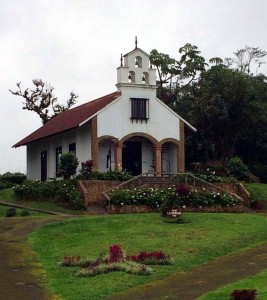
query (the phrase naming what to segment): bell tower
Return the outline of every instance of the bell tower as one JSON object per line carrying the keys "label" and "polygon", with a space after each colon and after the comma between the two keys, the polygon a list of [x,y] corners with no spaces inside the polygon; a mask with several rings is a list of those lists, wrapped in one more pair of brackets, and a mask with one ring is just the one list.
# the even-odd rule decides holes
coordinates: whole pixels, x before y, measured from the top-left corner
{"label": "bell tower", "polygon": [[133,97],[139,94],[145,94],[149,93],[151,98],[151,96],[156,96],[156,70],[150,65],[149,56],[148,54],[138,47],[137,42],[137,36],[135,39],[135,49],[128,53],[124,55],[121,54],[121,65],[117,69],[117,82],[116,87],[123,95],[127,90],[127,94],[129,94]]}

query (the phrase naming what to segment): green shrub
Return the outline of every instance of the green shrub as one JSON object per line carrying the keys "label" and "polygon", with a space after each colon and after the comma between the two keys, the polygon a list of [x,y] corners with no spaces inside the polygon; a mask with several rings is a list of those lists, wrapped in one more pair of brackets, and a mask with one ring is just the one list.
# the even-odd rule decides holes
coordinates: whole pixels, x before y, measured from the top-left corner
{"label": "green shrub", "polygon": [[255,165],[251,167],[251,172],[254,174],[258,177],[259,177],[260,181],[263,183],[267,183],[267,165]]}
{"label": "green shrub", "polygon": [[0,190],[8,188],[12,186],[12,184],[4,181],[0,180]]}
{"label": "green shrub", "polygon": [[15,207],[9,207],[6,212],[6,217],[12,217],[16,215],[16,211]]}
{"label": "green shrub", "polygon": [[35,181],[27,181],[23,183],[25,184],[14,186],[13,188],[15,197],[22,200],[48,201],[52,202],[56,202],[65,207],[72,209],[79,210],[84,208],[84,202],[80,194],[76,188],[76,180],[52,180],[47,182]]}
{"label": "green shrub", "polygon": [[195,174],[195,176],[202,180],[206,181],[207,182],[218,182],[229,183],[233,183],[237,182],[237,179],[235,177],[229,176],[219,176],[211,174],[208,175],[204,174]]}
{"label": "green shrub", "polygon": [[107,180],[122,181],[126,181],[132,178],[132,175],[128,172],[124,170],[125,171],[113,171],[101,172],[95,171],[97,172],[92,172],[92,179],[97,180]]}
{"label": "green shrub", "polygon": [[22,174],[12,174],[8,175],[10,174],[5,175],[5,174],[1,176],[1,180],[5,182],[7,182],[13,184],[22,184],[26,179],[26,175]]}
{"label": "green shrub", "polygon": [[21,217],[25,217],[30,215],[30,212],[27,210],[22,210],[20,214]]}
{"label": "green shrub", "polygon": [[79,178],[87,180],[90,179],[92,179],[92,174],[93,160],[88,160],[86,161],[81,163],[81,167],[82,167],[79,171],[80,173]]}
{"label": "green shrub", "polygon": [[250,173],[248,168],[239,157],[235,157],[231,159],[230,160],[227,165],[227,170],[229,174],[233,176],[239,180],[243,180],[248,181]]}
{"label": "green shrub", "polygon": [[73,153],[64,153],[66,154],[62,154],[60,158],[60,170],[62,174],[64,179],[69,179],[71,176],[76,174],[76,170],[79,163],[78,160]]}

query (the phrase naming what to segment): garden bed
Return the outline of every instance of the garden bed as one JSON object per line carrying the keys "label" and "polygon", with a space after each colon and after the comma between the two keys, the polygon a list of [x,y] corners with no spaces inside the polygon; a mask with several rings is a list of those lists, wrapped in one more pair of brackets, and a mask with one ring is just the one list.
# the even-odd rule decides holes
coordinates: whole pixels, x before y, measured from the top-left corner
{"label": "garden bed", "polygon": [[[148,206],[142,205],[111,205],[107,207],[108,213],[112,214],[116,214],[121,213],[119,214],[136,213],[143,213],[160,212],[160,208],[152,208]],[[228,206],[224,207],[220,206],[202,207],[181,207],[180,210],[182,212],[201,212],[208,213],[206,212],[219,213],[242,213],[244,212],[243,207],[243,205],[237,205],[233,206]]]}

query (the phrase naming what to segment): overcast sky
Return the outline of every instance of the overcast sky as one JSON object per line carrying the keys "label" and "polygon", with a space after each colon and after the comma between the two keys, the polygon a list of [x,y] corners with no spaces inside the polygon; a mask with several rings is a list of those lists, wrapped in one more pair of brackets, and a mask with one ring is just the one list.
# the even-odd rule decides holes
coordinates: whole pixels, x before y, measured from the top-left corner
{"label": "overcast sky", "polygon": [[[120,53],[124,54],[134,49],[134,38],[138,35],[138,46],[148,53],[154,48],[175,58],[179,58],[178,49],[188,42],[197,46],[207,60],[213,57],[233,57],[233,52],[247,45],[257,47],[267,51],[267,0],[99,0],[0,0],[0,99],[1,103],[0,118],[1,137],[0,174],[9,171],[26,173],[26,147],[12,148],[14,144],[41,126],[41,120],[37,114],[22,109],[22,98],[12,95],[8,90],[16,90],[16,83],[21,81],[21,86],[25,89],[32,86],[31,79],[40,78],[55,87],[55,94],[63,105],[71,91],[77,92],[79,105],[112,92],[116,90],[116,69],[120,64]],[[261,69],[266,74],[266,64]]]}

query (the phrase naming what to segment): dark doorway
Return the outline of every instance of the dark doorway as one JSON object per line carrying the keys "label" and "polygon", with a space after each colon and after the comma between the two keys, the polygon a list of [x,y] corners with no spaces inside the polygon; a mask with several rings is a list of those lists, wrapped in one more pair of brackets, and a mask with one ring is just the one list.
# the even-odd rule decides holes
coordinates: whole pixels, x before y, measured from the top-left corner
{"label": "dark doorway", "polygon": [[46,181],[47,179],[47,151],[43,151],[42,153],[41,151],[41,181]]}
{"label": "dark doorway", "polygon": [[141,142],[129,141],[125,142],[124,141],[124,146],[122,152],[122,168],[127,171],[131,173],[134,176],[138,175],[142,173],[142,155]]}

